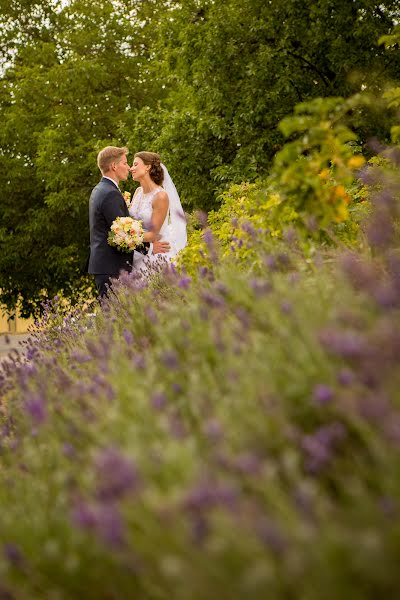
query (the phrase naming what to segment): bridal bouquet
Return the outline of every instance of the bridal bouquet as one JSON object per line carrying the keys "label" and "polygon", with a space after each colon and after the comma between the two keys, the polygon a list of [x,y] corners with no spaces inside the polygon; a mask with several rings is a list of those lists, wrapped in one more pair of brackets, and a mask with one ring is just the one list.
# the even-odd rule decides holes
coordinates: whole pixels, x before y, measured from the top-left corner
{"label": "bridal bouquet", "polygon": [[109,245],[116,247],[119,250],[123,252],[133,252],[134,249],[143,242],[143,238],[144,232],[141,220],[136,220],[130,217],[117,217],[112,224],[107,240]]}

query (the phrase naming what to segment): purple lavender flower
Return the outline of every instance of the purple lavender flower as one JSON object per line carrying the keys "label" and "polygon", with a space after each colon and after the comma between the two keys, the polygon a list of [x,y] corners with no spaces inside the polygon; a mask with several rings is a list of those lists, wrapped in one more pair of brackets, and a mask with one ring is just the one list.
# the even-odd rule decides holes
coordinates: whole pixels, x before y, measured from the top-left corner
{"label": "purple lavender flower", "polygon": [[264,265],[265,263],[266,267],[273,271],[277,269],[277,261],[275,256],[273,255],[267,255],[264,260]]}
{"label": "purple lavender flower", "polygon": [[203,229],[207,226],[208,216],[206,212],[200,210],[196,212],[197,219],[198,219]]}
{"label": "purple lavender flower", "polygon": [[208,274],[209,273],[209,269],[208,268],[203,266],[199,268],[199,274],[201,278],[205,278]]}
{"label": "purple lavender flower", "polygon": [[225,301],[219,296],[208,291],[203,291],[201,295],[203,301],[209,306],[216,308],[223,308],[225,305]]}
{"label": "purple lavender flower", "polygon": [[292,310],[292,306],[291,303],[286,300],[283,300],[281,303],[281,311],[284,315],[288,315],[291,314]]}
{"label": "purple lavender flower", "polygon": [[122,546],[124,539],[124,530],[121,515],[116,505],[111,503],[90,504],[81,500],[74,506],[72,513],[72,520],[75,525],[80,528],[98,534],[101,539],[107,543],[115,547]]}
{"label": "purple lavender flower", "polygon": [[205,242],[208,246],[212,246],[214,242],[214,237],[211,230],[212,229],[206,228],[203,234],[203,238]]}
{"label": "purple lavender flower", "polygon": [[279,254],[265,256],[264,263],[272,272],[284,271],[290,268],[292,263],[289,256],[285,253],[277,253]]}
{"label": "purple lavender flower", "polygon": [[383,308],[394,308],[398,306],[400,302],[400,298],[398,290],[389,282],[379,284],[374,291],[373,295],[378,305],[379,305]]}
{"label": "purple lavender flower", "polygon": [[389,413],[385,421],[384,426],[384,430],[386,435],[391,442],[397,445],[400,445],[400,413],[396,412],[392,412],[391,414]]}
{"label": "purple lavender flower", "polygon": [[119,547],[123,545],[124,541],[124,529],[122,517],[120,511],[116,505],[107,503],[108,504],[102,504],[97,508],[96,521],[96,529],[99,534],[106,543],[114,547]]}
{"label": "purple lavender flower", "polygon": [[158,323],[158,317],[156,313],[151,306],[146,306],[144,310],[145,313],[149,320],[153,325]]}
{"label": "purple lavender flower", "polygon": [[96,527],[97,523],[97,516],[95,507],[81,500],[75,504],[72,513],[72,520],[76,526],[85,530],[92,530]]}
{"label": "purple lavender flower", "polygon": [[395,147],[391,148],[386,152],[386,156],[395,166],[400,167],[400,150],[398,147]]}
{"label": "purple lavender flower", "polygon": [[125,341],[128,346],[132,345],[134,340],[133,334],[128,329],[124,329],[122,333],[123,337]]}
{"label": "purple lavender flower", "polygon": [[305,223],[306,228],[307,228],[310,233],[316,233],[318,230],[318,223],[316,217],[313,215],[309,215],[311,216],[307,216]]}
{"label": "purple lavender flower", "polygon": [[195,544],[202,545],[210,532],[210,529],[208,521],[204,515],[198,513],[191,515],[191,528],[192,538]]}
{"label": "purple lavender flower", "polygon": [[176,352],[172,350],[171,350],[164,352],[161,358],[162,361],[167,368],[171,370],[177,370],[179,366],[178,356]]}
{"label": "purple lavender flower", "polygon": [[219,281],[216,281],[213,285],[213,289],[214,289],[222,296],[227,296],[228,294],[228,290],[226,286],[226,285]]}
{"label": "purple lavender flower", "polygon": [[176,382],[173,382],[172,385],[172,389],[174,394],[177,395],[181,394],[183,390],[182,385]]}
{"label": "purple lavender flower", "polygon": [[252,224],[248,221],[246,221],[241,225],[241,229],[246,233],[251,236],[255,236],[256,232]]}
{"label": "purple lavender flower", "polygon": [[70,356],[74,359],[73,360],[80,364],[83,364],[91,361],[92,359],[92,357],[88,355],[86,355],[81,352],[77,351],[73,351]]}
{"label": "purple lavender flower", "polygon": [[315,399],[318,404],[323,405],[328,404],[333,398],[333,390],[328,386],[324,384],[319,384],[314,387],[313,395]]}
{"label": "purple lavender flower", "polygon": [[22,568],[24,561],[23,556],[20,550],[16,544],[12,543],[6,543],[3,547],[4,554],[7,560],[14,566],[18,568]]}
{"label": "purple lavender flower", "polygon": [[130,492],[137,489],[139,481],[138,472],[136,467],[132,462],[127,460],[116,448],[108,448],[101,451],[95,461],[95,466],[97,477],[97,496],[103,501],[108,501],[118,499]]}
{"label": "purple lavender flower", "polygon": [[251,320],[251,318],[248,311],[243,307],[237,307],[234,312],[244,329],[247,330],[250,328]]}
{"label": "purple lavender flower", "polygon": [[45,403],[43,398],[37,395],[31,397],[27,400],[25,404],[25,408],[27,412],[35,423],[39,425],[40,424],[44,423],[47,418],[47,412],[45,407]]}
{"label": "purple lavender flower", "polygon": [[29,382],[32,378],[36,376],[38,372],[37,367],[33,363],[29,362],[21,366],[17,373],[17,378],[19,384],[23,390],[27,390],[29,387]]}
{"label": "purple lavender flower", "polygon": [[395,210],[396,206],[396,198],[394,197],[393,190],[391,190],[389,186],[387,186],[380,190],[378,194],[375,194],[373,199],[375,207],[378,213],[382,209],[390,212],[391,214]]}
{"label": "purple lavender flower", "polygon": [[74,447],[71,443],[67,442],[63,444],[63,453],[66,457],[70,458],[74,458],[75,454],[76,456],[76,451]]}
{"label": "purple lavender flower", "polygon": [[332,460],[335,448],[346,437],[346,431],[343,425],[339,422],[335,422],[330,424],[322,426],[312,434],[303,436],[301,444],[306,456],[305,467],[307,471],[313,474],[318,474],[328,462]]}
{"label": "purple lavender flower", "polygon": [[340,384],[344,386],[348,386],[352,384],[355,380],[355,376],[353,372],[350,369],[344,368],[338,372],[337,376],[337,380]]}
{"label": "purple lavender flower", "polygon": [[378,138],[374,136],[367,141],[367,147],[371,149],[374,153],[375,154],[380,154],[385,152],[387,148]]}
{"label": "purple lavender flower", "polygon": [[92,339],[86,339],[85,343],[87,348],[89,352],[93,357],[101,359],[107,357],[109,350],[108,344],[101,343]]}
{"label": "purple lavender flower", "polygon": [[250,286],[251,288],[254,292],[257,297],[260,297],[268,293],[272,290],[272,286],[271,282],[265,279],[257,278],[250,281]]}
{"label": "purple lavender flower", "polygon": [[189,289],[191,282],[192,281],[190,277],[186,276],[184,277],[183,277],[179,280],[178,285],[181,288],[186,290]]}
{"label": "purple lavender flower", "polygon": [[356,254],[348,252],[342,256],[341,263],[342,268],[346,274],[351,284],[356,288],[361,288],[371,293],[375,288],[376,282],[378,278],[378,274],[374,266],[363,261]]}
{"label": "purple lavender flower", "polygon": [[294,227],[290,227],[285,230],[283,235],[286,242],[290,245],[294,245],[298,240],[298,235]]}
{"label": "purple lavender flower", "polygon": [[379,249],[383,249],[389,247],[393,241],[395,232],[393,220],[388,210],[379,209],[381,210],[376,210],[367,227],[366,231],[368,240],[371,246]]}
{"label": "purple lavender flower", "polygon": [[40,353],[38,348],[32,346],[30,347],[29,347],[26,353],[26,356],[27,360],[31,361],[32,360],[40,354],[38,353]]}
{"label": "purple lavender flower", "polygon": [[159,410],[163,409],[167,403],[167,398],[165,394],[161,392],[155,392],[152,396],[151,400],[151,404],[154,409]]}
{"label": "purple lavender flower", "polygon": [[223,434],[223,430],[220,422],[215,419],[210,419],[205,422],[203,429],[204,433],[207,437],[211,441],[215,442],[221,439]]}
{"label": "purple lavender flower", "polygon": [[210,510],[218,506],[224,506],[233,510],[237,502],[237,491],[232,485],[222,484],[215,482],[205,480],[194,487],[186,496],[183,502],[184,509],[193,512],[201,512]]}
{"label": "purple lavender flower", "polygon": [[315,511],[314,508],[312,495],[304,490],[299,488],[295,490],[293,495],[295,504],[298,509],[302,515],[309,519],[314,519],[315,515]]}
{"label": "purple lavender flower", "polygon": [[388,252],[386,257],[388,270],[391,282],[393,286],[396,290],[398,295],[400,296],[400,255],[397,250],[393,250]]}
{"label": "purple lavender flower", "polygon": [[146,368],[146,361],[144,356],[138,354],[133,357],[133,361],[135,365],[138,369],[143,370]]}
{"label": "purple lavender flower", "polygon": [[[93,377],[93,384],[87,389],[87,393],[91,396],[97,397],[98,396],[104,396],[110,401],[114,400],[116,393],[113,386],[104,376],[100,374],[95,374]],[[84,395],[84,392],[81,394]]]}
{"label": "purple lavender flower", "polygon": [[307,459],[306,462],[306,469],[312,473],[316,473],[332,458],[332,452],[330,447],[324,444],[314,435],[306,435],[302,441],[302,447],[306,454]]}
{"label": "purple lavender flower", "polygon": [[329,351],[344,358],[351,359],[358,359],[368,355],[370,351],[367,345],[367,341],[361,333],[352,330],[344,331],[339,331],[327,328],[320,333],[319,338],[322,345]]}
{"label": "purple lavender flower", "polygon": [[260,475],[262,468],[262,462],[259,456],[251,452],[245,452],[235,457],[233,461],[233,465],[234,469],[243,474],[248,475]]}
{"label": "purple lavender flower", "polygon": [[380,393],[375,392],[372,394],[366,394],[358,400],[357,404],[359,413],[363,418],[372,423],[376,423],[383,420],[386,416],[390,414],[390,403],[388,397]]}

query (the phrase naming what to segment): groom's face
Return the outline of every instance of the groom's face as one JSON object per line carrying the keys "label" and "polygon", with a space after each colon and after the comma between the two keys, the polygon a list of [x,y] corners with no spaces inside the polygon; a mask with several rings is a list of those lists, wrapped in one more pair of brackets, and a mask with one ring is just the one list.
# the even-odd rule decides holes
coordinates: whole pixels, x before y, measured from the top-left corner
{"label": "groom's face", "polygon": [[115,174],[118,178],[118,180],[126,180],[128,176],[130,168],[127,159],[126,155],[123,155],[118,162],[114,163],[114,168]]}

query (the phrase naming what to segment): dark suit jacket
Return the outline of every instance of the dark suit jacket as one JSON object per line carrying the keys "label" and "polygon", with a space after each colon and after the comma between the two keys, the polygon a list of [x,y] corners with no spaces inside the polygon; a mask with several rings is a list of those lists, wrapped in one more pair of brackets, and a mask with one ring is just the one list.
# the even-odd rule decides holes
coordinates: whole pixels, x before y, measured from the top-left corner
{"label": "dark suit jacket", "polygon": [[121,193],[118,189],[115,184],[108,179],[103,177],[96,187],[93,190],[90,198],[89,205],[90,243],[90,255],[88,271],[92,275],[105,274],[112,276],[118,276],[121,270],[131,270],[133,254],[124,253],[108,245],[107,238],[111,226],[116,217],[121,216],[129,216],[128,209]]}

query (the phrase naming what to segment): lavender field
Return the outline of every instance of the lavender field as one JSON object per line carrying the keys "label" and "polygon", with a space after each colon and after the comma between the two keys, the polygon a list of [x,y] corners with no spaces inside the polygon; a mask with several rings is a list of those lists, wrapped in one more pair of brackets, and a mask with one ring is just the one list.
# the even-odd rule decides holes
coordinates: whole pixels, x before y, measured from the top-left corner
{"label": "lavender field", "polygon": [[247,242],[231,240],[231,256],[223,259],[218,231],[203,229],[202,265],[190,276],[183,266],[157,272],[149,282],[137,274],[124,276],[114,287],[114,295],[101,306],[87,303],[66,311],[60,298],[52,300],[23,354],[2,363],[1,417],[0,560],[1,598],[172,599],[180,600],[285,598],[316,599],[397,597],[400,590],[398,560],[400,552],[399,503],[400,481],[400,263],[398,222],[400,205],[399,152],[394,148],[383,150],[380,165],[368,165],[358,174],[369,193],[370,210],[352,246],[314,243],[305,247],[301,232],[289,231],[272,244],[265,232],[248,222],[232,226],[242,230]]}

